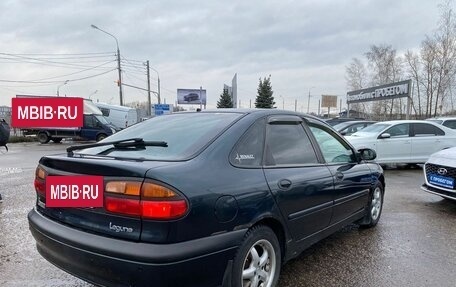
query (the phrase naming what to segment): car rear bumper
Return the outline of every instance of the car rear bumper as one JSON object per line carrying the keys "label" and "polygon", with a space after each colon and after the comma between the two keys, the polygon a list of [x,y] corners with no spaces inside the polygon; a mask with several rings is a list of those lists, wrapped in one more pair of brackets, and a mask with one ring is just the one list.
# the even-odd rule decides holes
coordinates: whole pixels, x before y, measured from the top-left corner
{"label": "car rear bumper", "polygon": [[102,236],[74,229],[49,219],[34,209],[28,213],[30,230],[35,239],[39,253],[51,263],[73,275],[91,283],[102,286],[220,286],[229,260],[233,259],[237,248],[241,243],[246,230],[235,231],[186,242],[170,244],[153,244],[127,241]]}
{"label": "car rear bumper", "polygon": [[421,185],[421,189],[429,193],[441,196],[442,197],[449,199],[456,200],[456,192],[451,192],[432,187],[426,184]]}

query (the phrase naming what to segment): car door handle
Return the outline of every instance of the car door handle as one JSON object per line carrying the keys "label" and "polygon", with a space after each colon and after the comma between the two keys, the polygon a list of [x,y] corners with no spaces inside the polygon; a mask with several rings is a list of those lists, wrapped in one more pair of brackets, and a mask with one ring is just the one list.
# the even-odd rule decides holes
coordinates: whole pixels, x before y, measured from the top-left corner
{"label": "car door handle", "polygon": [[344,174],[341,172],[336,172],[335,176],[337,180],[342,180],[344,178]]}
{"label": "car door handle", "polygon": [[405,141],[404,144],[410,144],[410,141]]}
{"label": "car door handle", "polygon": [[281,190],[282,189],[289,189],[291,187],[292,183],[290,180],[286,179],[283,179],[278,182],[278,185]]}

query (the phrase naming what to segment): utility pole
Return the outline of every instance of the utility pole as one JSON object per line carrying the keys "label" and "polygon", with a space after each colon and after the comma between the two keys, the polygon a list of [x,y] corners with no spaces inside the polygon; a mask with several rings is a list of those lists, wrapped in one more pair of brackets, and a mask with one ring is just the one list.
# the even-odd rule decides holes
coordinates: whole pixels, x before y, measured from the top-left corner
{"label": "utility pole", "polygon": [[311,87],[310,89],[309,87],[308,98],[307,113],[309,113],[310,103],[310,99],[311,95],[310,92],[312,88],[313,88],[315,87]]}
{"label": "utility pole", "polygon": [[115,36],[108,32],[103,30],[96,26],[92,24],[91,27],[100,31],[114,38],[116,42],[117,52],[118,79],[120,105],[123,106],[123,98],[122,83],[121,70],[120,51],[119,47],[118,40]]}
{"label": "utility pole", "polygon": [[117,55],[118,73],[118,81],[119,91],[120,105],[123,106],[123,96],[122,85],[121,68],[120,56],[120,52],[118,44],[117,39],[114,37],[116,39],[117,49]]}
{"label": "utility pole", "polygon": [[160,83],[160,76],[157,70],[149,66],[148,65],[148,69],[151,69],[156,72],[157,76],[157,91],[158,89],[157,94],[158,104],[161,104],[161,100]]}
{"label": "utility pole", "polygon": [[295,112],[297,112],[297,99],[295,99]]}
{"label": "utility pole", "polygon": [[147,80],[148,104],[147,113],[148,111],[148,116],[151,116],[151,98],[150,81],[150,73],[149,64],[149,60],[146,61],[147,73]]}
{"label": "utility pole", "polygon": [[202,86],[200,86],[200,96],[199,94],[200,98],[200,111],[202,111]]}

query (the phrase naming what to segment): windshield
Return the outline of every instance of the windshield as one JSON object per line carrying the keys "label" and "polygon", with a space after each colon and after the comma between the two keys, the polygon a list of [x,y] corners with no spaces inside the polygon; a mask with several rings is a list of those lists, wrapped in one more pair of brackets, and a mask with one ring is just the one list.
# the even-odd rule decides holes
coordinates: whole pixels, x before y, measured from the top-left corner
{"label": "windshield", "polygon": [[95,115],[95,117],[99,122],[103,124],[108,125],[109,123],[104,116],[100,115]]}
{"label": "windshield", "polygon": [[109,142],[122,140],[132,138],[140,138],[146,141],[162,141],[167,143],[167,147],[155,146],[147,146],[142,149],[113,149],[112,145],[90,148],[80,151],[81,154],[99,155],[100,154],[111,156],[130,158],[139,158],[147,160],[183,160],[192,156],[217,136],[221,132],[241,116],[239,113],[188,113],[184,114],[178,114],[159,116],[137,124],[121,131],[100,142]]}
{"label": "windshield", "polygon": [[353,134],[351,135],[354,136],[358,136],[362,134],[376,134],[388,127],[392,125],[390,124],[379,123],[377,124],[373,124],[368,126],[360,131]]}

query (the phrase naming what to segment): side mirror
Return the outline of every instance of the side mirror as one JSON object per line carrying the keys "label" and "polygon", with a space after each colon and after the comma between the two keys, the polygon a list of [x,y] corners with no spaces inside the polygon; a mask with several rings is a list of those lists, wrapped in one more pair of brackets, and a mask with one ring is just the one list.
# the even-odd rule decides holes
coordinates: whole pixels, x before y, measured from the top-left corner
{"label": "side mirror", "polygon": [[391,137],[392,136],[388,133],[384,133],[380,135],[379,138],[382,139],[386,139]]}
{"label": "side mirror", "polygon": [[370,161],[375,159],[376,157],[377,156],[375,151],[371,149],[367,148],[363,148],[358,150],[360,158],[363,160],[365,160]]}

